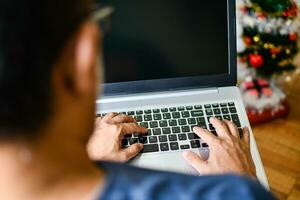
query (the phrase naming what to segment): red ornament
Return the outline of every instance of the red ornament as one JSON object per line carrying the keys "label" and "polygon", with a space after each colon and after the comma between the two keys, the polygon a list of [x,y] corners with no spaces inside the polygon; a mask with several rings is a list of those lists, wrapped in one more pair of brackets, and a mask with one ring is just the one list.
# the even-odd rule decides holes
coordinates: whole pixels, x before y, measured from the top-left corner
{"label": "red ornament", "polygon": [[291,7],[290,7],[283,12],[283,16],[286,17],[296,17],[298,14],[298,8],[296,3]]}
{"label": "red ornament", "polygon": [[281,52],[280,48],[276,47],[270,49],[270,52],[272,55],[276,55],[280,54],[280,50]]}
{"label": "red ornament", "polygon": [[252,67],[257,69],[258,68],[262,67],[264,63],[264,61],[263,56],[262,56],[258,54],[250,54],[249,56],[249,60],[250,64]]}
{"label": "red ornament", "polygon": [[248,46],[252,44],[252,38],[248,36],[245,36],[244,39],[245,44]]}
{"label": "red ornament", "polygon": [[289,40],[292,41],[297,41],[298,37],[298,34],[296,33],[291,33],[289,36]]}

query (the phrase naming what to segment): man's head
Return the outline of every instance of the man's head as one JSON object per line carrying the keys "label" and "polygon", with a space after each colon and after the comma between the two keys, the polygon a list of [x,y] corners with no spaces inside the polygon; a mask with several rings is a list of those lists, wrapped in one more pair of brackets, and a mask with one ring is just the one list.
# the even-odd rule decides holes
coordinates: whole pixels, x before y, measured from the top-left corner
{"label": "man's head", "polygon": [[91,7],[91,2],[86,0],[1,0],[0,5],[0,140],[6,138],[28,138],[35,137],[37,132],[51,126],[64,128],[65,130],[72,129],[73,135],[82,134],[85,129],[86,134],[90,133],[93,126],[93,117],[97,80],[97,67],[99,33],[96,24],[88,21],[87,17]]}

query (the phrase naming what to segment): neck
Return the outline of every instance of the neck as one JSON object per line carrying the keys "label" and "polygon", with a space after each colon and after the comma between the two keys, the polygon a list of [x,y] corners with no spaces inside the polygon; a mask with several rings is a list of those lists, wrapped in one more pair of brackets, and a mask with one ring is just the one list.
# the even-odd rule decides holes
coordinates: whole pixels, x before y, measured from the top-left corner
{"label": "neck", "polygon": [[[24,142],[12,143],[8,143],[1,145],[0,152],[0,177],[0,199],[43,199],[47,197],[49,199],[57,197],[59,199],[89,199],[89,195],[91,195],[94,188],[98,185],[101,187],[104,176],[103,171],[97,169],[89,159],[86,153],[85,144],[74,140],[67,140],[67,138],[63,138],[63,134],[55,134],[56,136],[44,133],[45,137],[36,141],[28,143]],[[61,139],[56,137],[62,135]],[[1,195],[6,195],[3,198]]]}

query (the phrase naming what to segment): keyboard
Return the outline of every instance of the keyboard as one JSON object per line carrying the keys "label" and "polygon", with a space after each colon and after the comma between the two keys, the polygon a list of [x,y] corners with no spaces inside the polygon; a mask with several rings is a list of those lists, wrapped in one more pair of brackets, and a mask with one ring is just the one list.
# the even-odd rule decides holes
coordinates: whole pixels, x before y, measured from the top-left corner
{"label": "keyboard", "polygon": [[[242,132],[241,125],[237,110],[234,102],[225,102],[219,103],[197,105],[193,105],[174,107],[169,107],[121,112],[120,113],[128,115],[137,119],[138,124],[148,129],[148,133],[146,134],[133,133],[132,135],[127,135],[122,141],[122,148],[126,148],[136,143],[141,143],[145,145],[141,153],[167,152],[170,151],[179,151],[197,148],[209,148],[208,144],[201,140],[201,138],[192,131],[195,126],[201,127],[210,131],[217,136],[215,129],[209,122],[210,117],[215,117],[221,120],[225,119],[233,122],[239,128],[240,137],[242,137]],[[107,114],[105,113],[100,114],[101,117]]]}

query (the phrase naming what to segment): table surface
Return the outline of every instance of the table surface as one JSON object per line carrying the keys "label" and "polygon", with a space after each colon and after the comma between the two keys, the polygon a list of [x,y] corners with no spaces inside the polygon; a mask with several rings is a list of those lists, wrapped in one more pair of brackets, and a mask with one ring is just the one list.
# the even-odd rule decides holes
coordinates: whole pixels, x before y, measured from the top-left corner
{"label": "table surface", "polygon": [[291,108],[290,114],[287,118],[277,119],[269,123],[253,127],[254,134],[266,172],[272,192],[280,199],[296,200],[300,200],[300,83],[300,75],[298,75],[286,88],[288,98]]}

